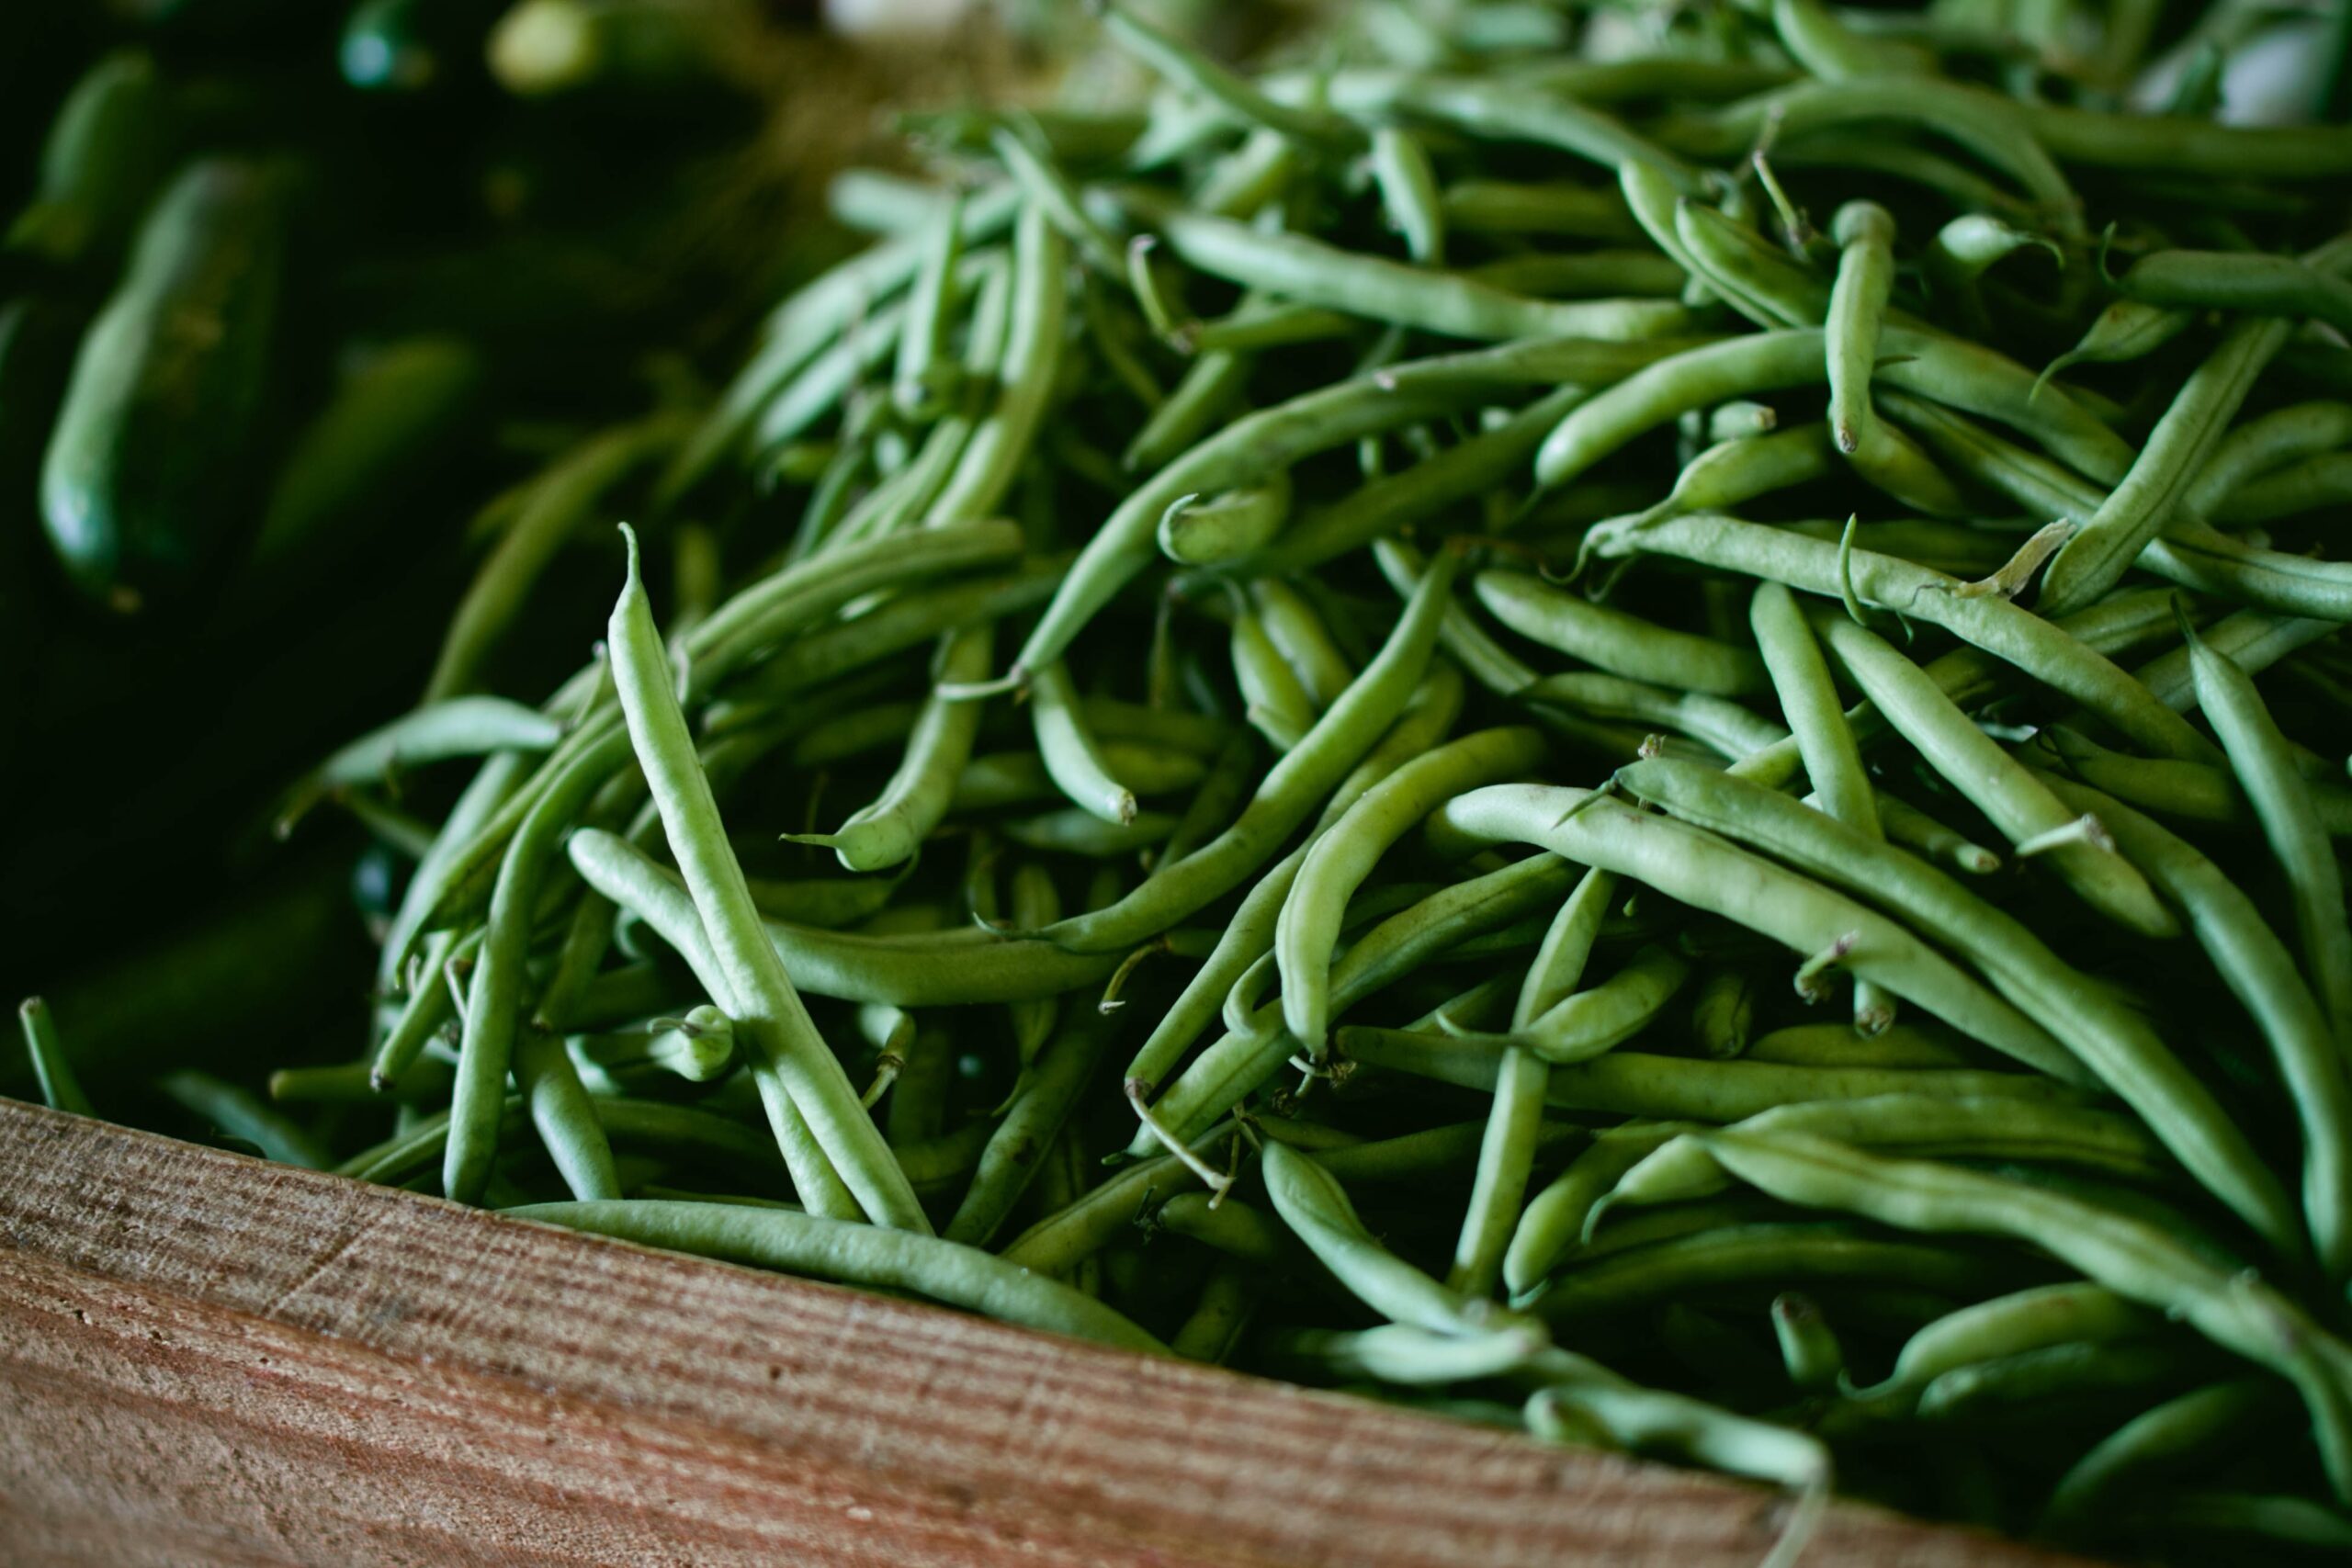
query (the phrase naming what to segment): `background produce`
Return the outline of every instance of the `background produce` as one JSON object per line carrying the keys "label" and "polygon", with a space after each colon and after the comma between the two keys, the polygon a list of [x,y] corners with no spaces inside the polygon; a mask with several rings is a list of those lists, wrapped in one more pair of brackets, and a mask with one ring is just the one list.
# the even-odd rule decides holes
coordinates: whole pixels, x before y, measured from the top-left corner
{"label": "background produce", "polygon": [[[18,666],[6,869],[31,1065],[51,1100],[613,1235],[931,1297],[1032,1325],[1356,1389],[1457,1416],[1708,1465],[1791,1490],[1787,1551],[1826,1489],[2133,1555],[2339,1551],[2352,1535],[2352,950],[2335,841],[2352,822],[2352,576],[2332,531],[2351,493],[2352,164],[2340,7],[1366,5],[1336,16],[1017,9],[916,42],[910,18],[842,6],[834,22],[895,40],[865,54],[752,6],[533,0],[507,10],[369,3],[338,23],[194,0],[54,43],[52,107],[28,121],[0,341]],[[877,93],[928,100],[857,170]]]}

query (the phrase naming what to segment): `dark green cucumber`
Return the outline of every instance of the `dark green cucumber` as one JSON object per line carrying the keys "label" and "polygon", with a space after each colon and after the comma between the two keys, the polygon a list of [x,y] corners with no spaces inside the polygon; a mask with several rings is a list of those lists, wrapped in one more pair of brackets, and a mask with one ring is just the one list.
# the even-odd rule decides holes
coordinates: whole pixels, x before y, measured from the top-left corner
{"label": "dark green cucumber", "polygon": [[345,378],[325,406],[298,436],[278,474],[250,557],[255,568],[271,570],[355,542],[353,531],[381,517],[408,482],[431,473],[438,452],[462,429],[483,385],[483,355],[460,338],[423,335],[385,345]]}
{"label": "dark green cucumber", "polygon": [[187,588],[249,511],[241,481],[267,376],[278,303],[284,225],[283,178],[262,164],[208,158],[190,166],[171,184],[141,226],[127,276],[82,343],[63,407],[47,449],[41,479],[41,508],[49,536],[69,576],[93,597],[125,611]]}
{"label": "dark green cucumber", "polygon": [[[86,310],[48,295],[27,295],[0,305],[0,757],[21,757],[20,734],[48,643],[43,633],[51,593],[46,570],[35,574],[33,501],[43,445],[56,415]],[[0,813],[11,812],[17,800],[23,770],[0,765]]]}
{"label": "dark green cucumber", "polygon": [[4,244],[6,252],[62,272],[107,265],[125,243],[162,176],[171,140],[171,100],[153,61],[143,51],[124,50],[109,54],[85,73],[62,104],[44,142],[35,197],[9,226]]}

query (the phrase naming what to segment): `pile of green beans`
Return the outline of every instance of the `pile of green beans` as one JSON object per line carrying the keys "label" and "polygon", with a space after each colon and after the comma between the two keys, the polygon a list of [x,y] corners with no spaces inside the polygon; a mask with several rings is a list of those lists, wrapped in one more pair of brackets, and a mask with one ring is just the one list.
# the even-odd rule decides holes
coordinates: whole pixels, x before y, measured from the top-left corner
{"label": "pile of green beans", "polygon": [[[1794,1490],[1784,1561],[1829,1489],[2018,1533],[2183,1562],[2274,1560],[2352,1540],[2352,944],[2340,852],[2352,829],[2352,560],[2338,526],[2352,456],[2352,128],[2321,91],[2297,124],[2225,125],[2177,63],[2220,35],[2161,7],[1939,1],[1917,12],[1750,0],[1624,17],[1608,6],[1385,6],[1306,70],[1242,74],[1112,2],[1102,35],[1151,86],[1139,112],[975,110],[913,122],[932,182],[860,175],[841,195],[874,244],[776,305],[722,391],[609,430],[553,461],[462,598],[425,697],[297,783],[288,809],[345,807],[411,865],[382,936],[367,1048],[277,1074],[274,1108],[214,1079],[167,1089],[244,1145],[606,1236],[916,1295],[1059,1334],[1251,1368]],[[524,604],[595,655],[541,692],[484,689]],[[75,1105],[71,1012],[25,1018],[50,1092]],[[2172,113],[2124,108],[2178,75]]]}

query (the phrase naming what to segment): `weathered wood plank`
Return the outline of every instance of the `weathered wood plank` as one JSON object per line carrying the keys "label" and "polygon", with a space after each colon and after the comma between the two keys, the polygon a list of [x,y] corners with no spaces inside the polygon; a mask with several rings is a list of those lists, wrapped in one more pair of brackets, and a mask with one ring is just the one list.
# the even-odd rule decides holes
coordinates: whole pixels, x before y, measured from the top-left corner
{"label": "weathered wood plank", "polygon": [[[942,1310],[623,1246],[0,1100],[0,1527],[9,1562],[139,1564],[833,1563],[907,1568],[1120,1563],[1171,1568],[1752,1567],[1774,1537],[1785,1503],[1770,1493],[1207,1370],[1070,1344]],[[1879,1568],[2022,1568],[2063,1560],[1985,1538],[1841,1506],[1804,1560]]]}

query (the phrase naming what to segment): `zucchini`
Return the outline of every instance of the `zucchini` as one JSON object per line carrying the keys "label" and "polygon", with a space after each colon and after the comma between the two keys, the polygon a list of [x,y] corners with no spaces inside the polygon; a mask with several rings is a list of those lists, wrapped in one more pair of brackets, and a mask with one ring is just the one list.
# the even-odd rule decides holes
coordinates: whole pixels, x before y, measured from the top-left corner
{"label": "zucchini", "polygon": [[85,73],[62,104],[42,148],[35,197],[11,224],[0,248],[60,272],[105,265],[119,251],[153,195],[164,169],[172,133],[170,98],[153,61],[143,51],[125,50],[109,54]]}
{"label": "zucchini", "polygon": [[284,179],[254,162],[207,158],[191,165],[172,183],[142,225],[126,277],[84,340],[43,465],[40,499],[49,537],[70,578],[94,597],[123,612],[188,588],[248,510],[240,485],[267,376],[278,303],[284,223]]}

